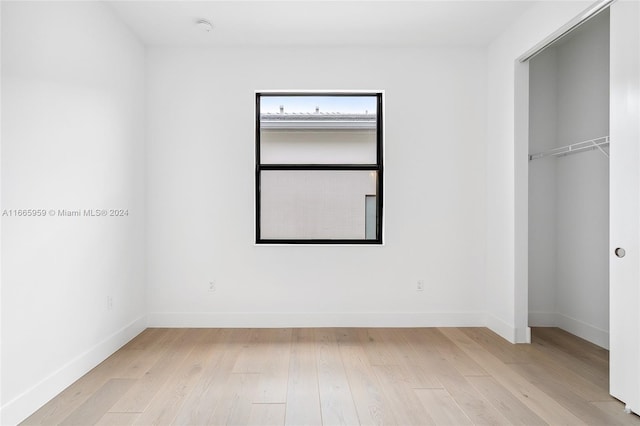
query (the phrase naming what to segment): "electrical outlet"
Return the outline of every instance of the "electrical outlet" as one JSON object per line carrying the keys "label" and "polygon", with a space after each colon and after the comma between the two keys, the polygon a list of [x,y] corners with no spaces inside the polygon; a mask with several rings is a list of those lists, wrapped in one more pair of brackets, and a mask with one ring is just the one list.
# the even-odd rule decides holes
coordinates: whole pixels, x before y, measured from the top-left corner
{"label": "electrical outlet", "polygon": [[418,280],[416,286],[416,291],[421,292],[419,291],[424,291],[424,282],[422,280]]}
{"label": "electrical outlet", "polygon": [[109,311],[113,310],[113,297],[111,296],[107,296],[107,310]]}
{"label": "electrical outlet", "polygon": [[215,292],[217,289],[216,283],[214,281],[210,281],[208,284],[208,291],[211,292]]}

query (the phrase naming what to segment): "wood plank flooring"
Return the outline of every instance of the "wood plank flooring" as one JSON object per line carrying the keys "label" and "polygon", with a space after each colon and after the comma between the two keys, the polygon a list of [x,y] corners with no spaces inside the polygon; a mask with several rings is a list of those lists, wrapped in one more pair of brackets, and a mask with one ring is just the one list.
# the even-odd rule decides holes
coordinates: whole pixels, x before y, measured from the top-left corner
{"label": "wood plank flooring", "polygon": [[377,425],[640,425],[640,417],[623,412],[623,404],[608,395],[608,352],[557,328],[535,328],[531,345],[512,345],[485,328],[408,328],[402,329],[322,328],[318,329],[148,329],[142,333],[23,422],[31,425]]}

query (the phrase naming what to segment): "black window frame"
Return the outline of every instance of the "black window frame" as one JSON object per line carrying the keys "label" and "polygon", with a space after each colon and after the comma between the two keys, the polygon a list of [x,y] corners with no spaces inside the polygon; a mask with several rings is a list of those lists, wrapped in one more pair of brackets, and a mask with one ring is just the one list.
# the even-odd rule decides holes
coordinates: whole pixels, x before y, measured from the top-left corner
{"label": "black window frame", "polygon": [[[305,244],[360,245],[383,245],[383,239],[383,157],[383,92],[373,92],[255,92],[255,243],[259,245],[280,244]],[[261,171],[283,171],[372,171],[377,172],[376,210],[377,212],[376,239],[265,239],[260,237],[261,223],[261,198],[260,194],[261,182]],[[284,96],[290,97],[297,96],[331,96],[342,97],[371,96],[376,98],[376,164],[261,164],[260,157],[261,117],[260,106],[262,97],[281,97]]]}

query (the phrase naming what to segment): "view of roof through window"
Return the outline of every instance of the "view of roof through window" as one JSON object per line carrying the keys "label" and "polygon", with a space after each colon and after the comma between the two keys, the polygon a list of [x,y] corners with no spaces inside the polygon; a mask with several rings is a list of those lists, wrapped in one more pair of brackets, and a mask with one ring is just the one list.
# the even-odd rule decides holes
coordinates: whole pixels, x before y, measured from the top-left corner
{"label": "view of roof through window", "polygon": [[307,96],[278,96],[262,96],[260,100],[260,106],[261,128],[276,128],[303,125],[307,128],[314,123],[320,127],[359,128],[375,128],[377,115],[376,106],[377,96],[365,95],[360,96],[356,95],[342,96],[331,95]]}
{"label": "view of roof through window", "polygon": [[352,96],[262,96],[260,105],[261,113],[271,114],[275,113],[294,114],[309,114],[313,113],[332,114],[376,114],[376,96]]}

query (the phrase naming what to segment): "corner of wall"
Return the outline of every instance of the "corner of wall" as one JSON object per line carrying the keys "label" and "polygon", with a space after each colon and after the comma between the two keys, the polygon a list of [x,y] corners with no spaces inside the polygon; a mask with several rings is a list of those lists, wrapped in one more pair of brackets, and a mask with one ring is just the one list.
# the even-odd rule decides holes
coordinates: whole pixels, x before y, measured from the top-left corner
{"label": "corner of wall", "polygon": [[503,338],[511,343],[517,344],[518,343],[531,343],[531,330],[529,326],[516,327],[490,314],[487,314],[485,322],[486,327]]}

